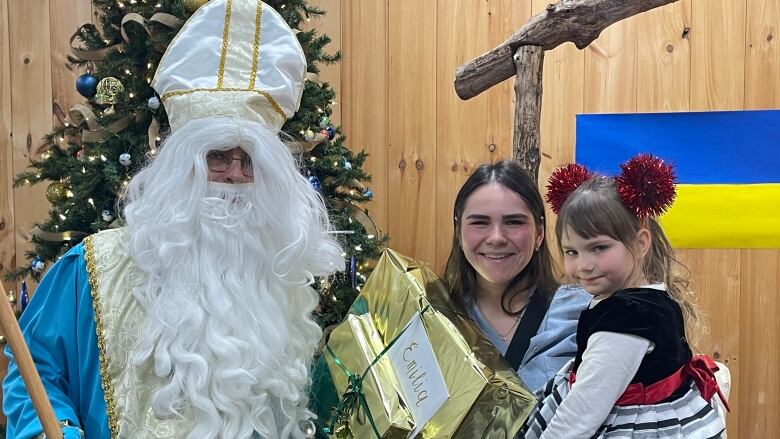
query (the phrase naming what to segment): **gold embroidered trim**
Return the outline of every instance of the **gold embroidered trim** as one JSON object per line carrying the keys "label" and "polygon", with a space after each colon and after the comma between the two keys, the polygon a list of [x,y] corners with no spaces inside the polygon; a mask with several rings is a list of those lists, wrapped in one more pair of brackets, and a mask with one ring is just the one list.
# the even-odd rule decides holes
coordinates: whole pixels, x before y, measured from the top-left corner
{"label": "gold embroidered trim", "polygon": [[250,92],[262,95],[266,98],[271,105],[273,109],[277,112],[286,120],[287,116],[272,96],[266,92],[258,90],[235,88],[195,88],[191,89],[172,91],[164,94],[161,99],[163,102],[171,97],[199,92]]}
{"label": "gold embroidered trim", "polygon": [[104,391],[104,397],[106,404],[110,434],[111,438],[117,438],[119,429],[118,424],[118,416],[113,383],[110,376],[107,356],[101,305],[98,291],[99,291],[97,267],[95,255],[93,236],[88,236],[84,241],[85,256],[87,267],[89,282],[93,304],[100,364],[101,384]]}
{"label": "gold embroidered trim", "polygon": [[232,8],[232,0],[228,0],[226,4],[225,20],[223,29],[222,44],[220,60],[217,79],[217,88],[221,90],[223,83],[224,71],[228,46],[229,31]]}
{"label": "gold embroidered trim", "polygon": [[256,78],[259,59],[259,53],[261,33],[261,28],[262,8],[263,2],[258,0],[257,5],[255,21],[255,34],[253,44],[253,57],[250,75],[250,81],[248,87],[250,89],[254,89]]}

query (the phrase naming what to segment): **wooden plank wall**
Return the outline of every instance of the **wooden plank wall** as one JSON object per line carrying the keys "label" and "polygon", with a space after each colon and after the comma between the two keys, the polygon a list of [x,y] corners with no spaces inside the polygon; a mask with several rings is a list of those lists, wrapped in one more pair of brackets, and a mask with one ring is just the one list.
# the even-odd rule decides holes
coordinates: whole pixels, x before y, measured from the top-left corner
{"label": "wooden plank wall", "polygon": [[[69,38],[78,26],[93,19],[90,1],[77,1],[69,2],[42,0],[0,0],[0,105],[0,272],[4,273],[18,263],[25,263],[24,252],[29,249],[29,234],[33,223],[47,215],[49,205],[44,195],[46,186],[12,188],[11,182],[14,176],[26,168],[30,158],[39,156],[42,137],[53,127],[53,107],[59,107],[64,111],[81,100],[75,89],[75,78],[82,72],[74,71],[66,62]],[[13,282],[2,281],[6,291],[18,291],[18,285]],[[6,361],[4,355],[0,360],[0,377],[5,375]],[[0,413],[0,421],[4,422],[4,417]]]}
{"label": "wooden plank wall", "polygon": [[[452,86],[455,67],[500,43],[549,2],[542,0],[313,0],[330,13],[324,21],[313,19],[311,24],[327,32],[345,57],[342,64],[323,69],[320,79],[330,82],[338,93],[333,119],[340,122],[351,146],[371,153],[365,168],[373,175],[374,202],[367,206],[373,219],[391,238],[391,247],[442,268],[451,243],[452,203],[460,185],[478,163],[510,156],[513,106],[512,80],[468,102],[457,99]],[[541,179],[546,179],[553,168],[574,158],[574,114],[609,112],[699,111],[780,108],[780,48],[776,34],[780,24],[780,0],[682,0],[609,27],[591,46],[581,51],[568,43],[546,54],[544,78]],[[21,170],[52,123],[52,105],[66,109],[79,100],[72,83],[80,72],[68,70],[63,60],[70,32],[91,18],[90,1],[0,0],[0,264],[3,270],[22,260],[31,223],[46,213],[45,187],[11,189],[10,178]],[[733,380],[729,434],[731,438],[780,437],[780,386],[776,377],[779,362],[780,310],[780,250],[681,249],[679,255],[692,271],[694,287],[708,319],[709,332],[699,347],[729,365]]]}

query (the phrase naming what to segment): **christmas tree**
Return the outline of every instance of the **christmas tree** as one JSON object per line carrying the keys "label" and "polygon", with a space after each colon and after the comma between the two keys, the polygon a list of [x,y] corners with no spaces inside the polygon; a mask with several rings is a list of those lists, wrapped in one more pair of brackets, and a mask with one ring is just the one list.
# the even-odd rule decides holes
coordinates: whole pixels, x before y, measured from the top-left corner
{"label": "christmas tree", "polygon": [[[29,170],[15,177],[15,186],[48,182],[46,196],[52,205],[48,218],[37,223],[32,232],[33,249],[26,253],[29,263],[6,274],[8,279],[39,278],[46,268],[86,236],[106,228],[122,226],[115,211],[117,199],[133,174],[155,155],[167,129],[167,115],[150,84],[159,61],[167,46],[186,20],[205,0],[93,0],[93,7],[98,13],[100,25],[84,24],[74,34],[72,63],[86,72],[76,80],[76,88],[87,100],[72,107],[67,115],[60,115],[60,123],[44,139],[48,149],[38,160],[33,160]],[[331,39],[313,30],[303,30],[309,20],[324,17],[325,11],[309,5],[303,0],[267,0],[267,4],[280,13],[297,35],[307,58],[307,79],[299,111],[283,127],[283,139],[288,146],[301,156],[302,172],[325,199],[335,229],[344,232],[339,234],[348,270],[316,281],[322,299],[316,317],[323,328],[339,322],[346,313],[377,257],[384,240],[359,204],[371,200],[373,194],[365,185],[371,178],[362,169],[366,153],[354,153],[347,147],[340,128],[332,125],[330,119],[335,93],[329,84],[318,82],[319,66],[340,61],[340,53],[325,51]]]}

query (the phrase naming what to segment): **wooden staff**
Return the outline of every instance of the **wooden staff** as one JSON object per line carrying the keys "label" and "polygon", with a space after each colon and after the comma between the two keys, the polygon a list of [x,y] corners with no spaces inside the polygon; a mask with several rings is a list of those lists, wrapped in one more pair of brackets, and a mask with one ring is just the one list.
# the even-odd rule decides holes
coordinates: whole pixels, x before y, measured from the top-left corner
{"label": "wooden staff", "polygon": [[30,396],[35,410],[43,428],[45,434],[48,439],[62,439],[61,427],[55,415],[27,346],[23,338],[21,331],[5,290],[0,281],[0,291],[2,295],[0,299],[0,322],[26,387]]}

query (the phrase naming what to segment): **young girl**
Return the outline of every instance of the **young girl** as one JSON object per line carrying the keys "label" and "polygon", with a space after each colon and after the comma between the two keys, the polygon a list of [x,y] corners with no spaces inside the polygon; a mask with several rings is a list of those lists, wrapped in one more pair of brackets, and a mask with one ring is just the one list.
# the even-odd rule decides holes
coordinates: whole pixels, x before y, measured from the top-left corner
{"label": "young girl", "polygon": [[552,174],[548,198],[557,214],[556,233],[567,273],[595,297],[580,317],[577,335],[577,353],[573,361],[539,392],[540,401],[523,426],[519,436],[529,438],[702,438],[723,437],[726,424],[715,408],[714,397],[716,393],[724,400],[713,375],[717,368],[709,357],[693,356],[687,340],[685,327],[696,324],[696,309],[685,297],[687,281],[674,272],[675,259],[671,246],[654,217],[670,205],[674,197],[673,173],[670,167],[654,157],[644,155],[633,159],[623,166],[622,174],[614,178],[591,176],[584,168],[571,165]]}

